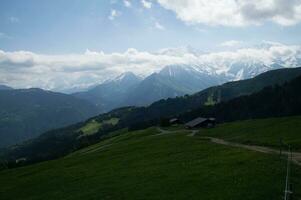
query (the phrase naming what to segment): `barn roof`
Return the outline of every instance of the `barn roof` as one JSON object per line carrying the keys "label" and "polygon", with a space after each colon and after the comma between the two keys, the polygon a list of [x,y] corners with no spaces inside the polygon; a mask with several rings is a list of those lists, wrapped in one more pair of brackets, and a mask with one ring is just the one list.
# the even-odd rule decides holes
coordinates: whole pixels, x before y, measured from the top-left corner
{"label": "barn roof", "polygon": [[195,119],[191,121],[190,121],[184,125],[191,127],[194,127],[201,123],[202,123],[208,120],[207,118],[205,118],[199,117]]}

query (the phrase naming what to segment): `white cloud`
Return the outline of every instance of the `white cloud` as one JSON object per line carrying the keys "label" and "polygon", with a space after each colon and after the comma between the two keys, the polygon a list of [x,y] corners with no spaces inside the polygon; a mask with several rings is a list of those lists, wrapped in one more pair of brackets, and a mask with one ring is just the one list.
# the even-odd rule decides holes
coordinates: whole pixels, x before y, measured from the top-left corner
{"label": "white cloud", "polygon": [[124,5],[124,6],[129,7],[131,7],[131,2],[129,0],[125,0],[123,1]]}
{"label": "white cloud", "polygon": [[155,28],[161,30],[165,30],[165,27],[158,22],[155,22]]}
{"label": "white cloud", "polygon": [[108,19],[113,20],[117,17],[121,15],[121,12],[114,9],[112,9],[108,18]]}
{"label": "white cloud", "polygon": [[152,2],[147,0],[141,0],[141,2],[144,8],[150,9],[152,6]]}
{"label": "white cloud", "polygon": [[267,21],[271,21],[284,26],[288,26],[296,24],[301,21],[301,0],[225,0],[184,0],[157,0],[163,7],[176,13],[177,17],[188,24],[203,24],[212,25],[235,26],[259,25]]}
{"label": "white cloud", "polygon": [[115,77],[124,72],[131,71],[139,75],[146,76],[161,69],[166,65],[179,64],[185,64],[194,66],[203,71],[210,73],[226,73],[234,63],[238,63],[243,66],[249,64],[258,64],[267,66],[276,61],[281,61],[284,66],[289,67],[294,67],[301,63],[301,46],[289,46],[277,43],[270,43],[261,47],[240,49],[233,51],[228,51],[213,53],[197,53],[187,48],[171,49],[165,49],[152,53],[133,49],[129,49],[122,53],[113,53],[107,54],[103,52],[95,52],[87,50],[84,54],[50,55],[37,54],[32,52],[22,51],[8,52],[0,50],[0,83],[19,88],[30,87],[40,87],[45,89],[60,90],[65,90],[71,88],[82,88],[102,82],[107,79]]}
{"label": "white cloud", "polygon": [[238,47],[242,45],[244,43],[242,41],[232,40],[228,40],[230,41],[226,41],[220,44],[220,46],[227,47]]}

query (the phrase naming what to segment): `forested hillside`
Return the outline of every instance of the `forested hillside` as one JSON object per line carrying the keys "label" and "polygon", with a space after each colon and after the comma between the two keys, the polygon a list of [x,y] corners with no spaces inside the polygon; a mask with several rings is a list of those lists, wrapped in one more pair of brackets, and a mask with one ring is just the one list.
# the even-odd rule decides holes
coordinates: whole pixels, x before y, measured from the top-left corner
{"label": "forested hillside", "polygon": [[69,95],[47,91],[39,89],[19,89],[17,90],[0,90],[0,147],[12,145],[38,136],[42,133],[51,129],[62,127],[82,121],[97,114],[97,108],[93,105],[83,100],[75,98]]}

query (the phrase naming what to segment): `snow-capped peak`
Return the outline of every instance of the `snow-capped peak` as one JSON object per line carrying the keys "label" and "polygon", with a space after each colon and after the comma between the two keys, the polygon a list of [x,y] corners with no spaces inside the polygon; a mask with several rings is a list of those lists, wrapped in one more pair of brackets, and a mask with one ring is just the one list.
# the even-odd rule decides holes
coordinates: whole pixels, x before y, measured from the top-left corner
{"label": "snow-capped peak", "polygon": [[132,72],[125,72],[119,75],[115,78],[112,80],[116,81],[119,81],[127,79],[135,78],[139,78]]}

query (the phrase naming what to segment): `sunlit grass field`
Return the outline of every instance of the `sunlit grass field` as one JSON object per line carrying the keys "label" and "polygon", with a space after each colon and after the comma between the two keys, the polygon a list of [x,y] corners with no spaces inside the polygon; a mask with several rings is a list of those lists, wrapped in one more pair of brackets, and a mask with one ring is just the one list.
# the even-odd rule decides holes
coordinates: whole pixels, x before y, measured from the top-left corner
{"label": "sunlit grass field", "polygon": [[294,151],[301,151],[301,116],[294,116],[296,117],[273,118],[265,119],[251,120],[236,122],[221,124],[215,128],[211,129],[200,129],[199,135],[216,137],[230,141],[247,144],[253,144],[273,147],[277,149],[280,145],[280,141],[284,145],[291,145]]}
{"label": "sunlit grass field", "polygon": [[[186,132],[181,131],[158,135],[159,131],[155,128],[151,128],[141,131],[129,132],[117,135],[92,146],[73,153],[64,158],[15,169],[0,171],[0,200],[10,200],[65,199],[69,200],[76,199],[128,199],[132,200],[151,199],[210,199],[253,200],[282,199],[285,183],[286,161],[275,155],[268,155],[247,150],[210,143],[197,137],[188,137]],[[295,199],[301,199],[301,168],[294,166],[293,171],[293,187],[297,190],[294,194]]]}
{"label": "sunlit grass field", "polygon": [[104,124],[116,125],[118,123],[119,119],[117,118],[110,118],[112,119],[101,121],[103,122],[99,122],[95,120],[94,119],[87,123],[86,125],[78,130],[83,132],[83,135],[92,135],[98,132],[98,131],[102,126]]}

